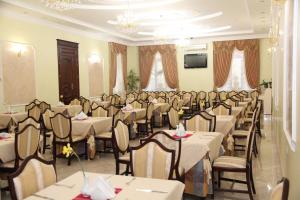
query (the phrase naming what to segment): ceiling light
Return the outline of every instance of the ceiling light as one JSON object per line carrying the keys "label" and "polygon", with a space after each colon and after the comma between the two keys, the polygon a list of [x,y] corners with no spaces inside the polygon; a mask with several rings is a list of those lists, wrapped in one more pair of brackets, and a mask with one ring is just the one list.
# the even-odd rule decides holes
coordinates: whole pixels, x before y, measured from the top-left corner
{"label": "ceiling light", "polygon": [[40,0],[45,3],[47,7],[54,9],[60,10],[64,10],[73,9],[75,4],[80,4],[81,1],[79,0]]}
{"label": "ceiling light", "polygon": [[[73,8],[79,9],[83,9],[102,10],[118,10],[127,9],[127,7],[126,0],[124,0],[122,4],[114,5],[116,4],[107,4],[103,5],[104,3],[100,5],[100,4],[75,4],[74,3]],[[184,0],[156,0],[148,1],[148,0],[144,2],[136,2],[132,5],[131,9],[135,9],[150,8],[159,7],[167,5],[176,3]],[[96,0],[92,1],[94,2]]]}

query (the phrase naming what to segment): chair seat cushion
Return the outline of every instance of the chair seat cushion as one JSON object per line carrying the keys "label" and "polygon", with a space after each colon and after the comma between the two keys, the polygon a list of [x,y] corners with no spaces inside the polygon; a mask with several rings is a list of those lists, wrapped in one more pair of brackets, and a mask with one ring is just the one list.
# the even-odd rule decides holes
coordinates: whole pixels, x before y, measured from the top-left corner
{"label": "chair seat cushion", "polygon": [[244,158],[229,156],[221,156],[214,161],[213,166],[214,167],[226,168],[230,168],[245,169],[246,167],[246,159]]}
{"label": "chair seat cushion", "polygon": [[187,106],[183,106],[182,109],[185,110],[189,110],[191,108]]}
{"label": "chair seat cushion", "polygon": [[128,161],[129,163],[130,159],[130,154],[129,153],[125,153],[125,154],[120,156],[119,159],[120,160],[124,161]]}
{"label": "chair seat cushion", "polygon": [[142,119],[135,122],[138,124],[145,124],[146,122],[146,120],[144,119]]}
{"label": "chair seat cushion", "polygon": [[242,136],[247,137],[249,133],[249,131],[239,130],[235,131],[231,134],[234,136]]}
{"label": "chair seat cushion", "polygon": [[[86,137],[84,136],[72,136],[72,141],[75,142],[80,141],[86,139]],[[62,139],[58,138],[56,138],[56,141],[61,142],[69,142],[69,138]]]}
{"label": "chair seat cushion", "polygon": [[100,132],[102,133],[97,133],[95,136],[95,138],[104,138],[111,139],[112,137],[112,132]]}

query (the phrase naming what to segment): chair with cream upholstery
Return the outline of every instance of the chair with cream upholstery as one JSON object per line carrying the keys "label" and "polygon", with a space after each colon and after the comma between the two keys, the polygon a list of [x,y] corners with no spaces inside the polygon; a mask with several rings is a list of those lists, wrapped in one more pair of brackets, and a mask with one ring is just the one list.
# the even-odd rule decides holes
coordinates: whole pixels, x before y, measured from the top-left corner
{"label": "chair with cream upholstery", "polygon": [[127,124],[121,120],[117,120],[115,125],[113,129],[112,136],[113,149],[116,163],[116,174],[119,175],[120,173],[120,164],[125,164],[126,166],[126,171],[121,174],[126,174],[130,173],[130,169],[129,171],[130,166],[129,143],[129,130]]}
{"label": "chair with cream upholstery", "polygon": [[[154,105],[153,103],[149,103],[146,110],[146,115],[144,119],[141,119],[136,121],[137,125],[137,129],[139,134],[144,133],[146,135],[147,135],[150,133],[148,132],[153,133],[153,117]],[[149,130],[150,128],[150,132]]]}
{"label": "chair with cream upholstery", "polygon": [[166,147],[175,151],[175,159],[174,170],[173,179],[176,179],[182,182],[184,182],[184,176],[185,174],[184,169],[180,168],[179,163],[180,165],[181,150],[182,142],[180,139],[176,139],[167,133],[163,131],[159,131],[146,138],[140,139],[140,143],[142,144],[148,140],[150,139],[154,139],[158,141]]}
{"label": "chair with cream upholstery", "polygon": [[225,91],[220,91],[219,93],[220,101],[225,101],[228,97],[228,93]]}
{"label": "chair with cream upholstery", "polygon": [[31,117],[37,121],[40,122],[41,112],[41,110],[39,106],[38,105],[34,105],[33,107],[28,110],[28,116]]}
{"label": "chair with cream upholstery", "polygon": [[106,108],[104,109],[108,110],[108,117],[113,117],[113,115],[117,113],[117,112],[121,109],[113,105],[111,105]]}
{"label": "chair with cream upholstery", "polygon": [[[52,128],[50,120],[50,117],[53,117],[55,113],[49,109],[46,109],[44,113],[42,114],[43,124],[43,152],[44,154],[46,149],[50,149],[52,142],[51,140],[52,140],[53,135]],[[50,140],[50,142],[51,143],[47,144],[47,138],[51,139]]]}
{"label": "chair with cream upholstery", "polygon": [[81,105],[81,101],[78,99],[77,98],[73,99],[70,103],[70,105]]}
{"label": "chair with cream upholstery", "polygon": [[142,103],[139,101],[135,100],[131,102],[128,104],[133,105],[131,106],[135,109],[141,109],[142,107]]}
{"label": "chair with cream upholstery", "polygon": [[107,99],[108,95],[104,93],[103,93],[101,97],[102,101],[107,101]]}
{"label": "chair with cream upholstery", "polygon": [[215,91],[211,91],[209,92],[208,93],[208,99],[209,107],[211,107],[215,105],[218,101],[218,93]]}
{"label": "chair with cream upholstery", "polygon": [[[252,158],[253,144],[255,131],[255,127],[253,125],[250,130],[250,134],[248,134],[247,139],[247,147],[245,157],[223,156],[218,157],[213,163],[212,168],[212,179],[214,183],[214,175],[216,171],[218,175],[218,187],[219,188],[215,189],[213,183],[213,195],[216,190],[220,191],[227,192],[248,193],[250,198],[250,200],[253,200],[253,194],[255,194],[255,188],[253,179],[252,164]],[[239,183],[246,184],[247,186],[247,190],[235,189],[227,189],[221,188],[221,180],[235,183]],[[244,173],[246,176],[246,181],[233,179],[231,178],[226,178],[222,177],[223,172],[237,173],[239,174]],[[234,177],[233,175],[230,177]]]}
{"label": "chair with cream upholstery", "polygon": [[158,141],[153,139],[149,139],[139,146],[130,148],[130,154],[131,164],[132,176],[148,178],[161,179],[172,179],[173,175],[174,168],[175,162],[175,150],[169,149],[162,144]]}
{"label": "chair with cream upholstery", "polygon": [[216,105],[212,107],[212,111],[214,115],[231,115],[232,111],[231,113],[231,106],[224,103],[220,103],[216,104]]}
{"label": "chair with cream upholstery", "polygon": [[172,107],[176,109],[178,109],[179,105],[178,106],[179,102],[177,98],[174,98],[172,102]]}
{"label": "chair with cream upholstery", "polygon": [[47,110],[45,109],[50,109],[51,111],[51,105],[47,103],[44,101],[42,101],[39,105],[39,107],[41,111],[41,113],[43,113]]}
{"label": "chair with cream upholstery", "polygon": [[289,180],[286,178],[282,178],[282,180],[278,182],[278,183],[273,189],[271,195],[271,199],[269,200],[288,200],[289,190]]}
{"label": "chair with cream upholstery", "polygon": [[185,119],[184,122],[186,130],[191,131],[192,131],[214,132],[215,130],[216,118],[214,115],[210,115],[210,114],[204,111],[199,113],[198,113],[191,116]]}
{"label": "chair with cream upholstery", "polygon": [[182,110],[184,110],[184,113],[191,114],[189,113],[193,113],[192,112],[193,96],[191,92],[185,92],[182,96]]}
{"label": "chair with cream upholstery", "polygon": [[28,103],[30,104],[25,105],[25,112],[29,112],[27,111],[33,107],[33,106],[38,105],[36,103],[32,102]]}
{"label": "chair with cream upholstery", "polygon": [[[65,146],[69,143],[71,147],[75,150],[74,146],[80,143],[83,143],[85,147],[85,151],[83,154],[87,160],[88,156],[88,152],[87,139],[85,136],[73,136],[72,133],[72,123],[71,118],[66,116],[61,113],[58,113],[52,117],[50,117],[50,120],[53,132],[53,158],[56,163],[56,157],[60,156],[64,157],[61,153],[57,155],[57,146]],[[68,159],[68,165],[72,164],[71,163],[71,156],[69,156]]]}
{"label": "chair with cream upholstery", "polygon": [[87,115],[89,115],[91,106],[90,100],[86,99],[83,99],[82,102],[82,111]]}
{"label": "chair with cream upholstery", "polygon": [[228,96],[229,98],[236,95],[238,93],[235,91],[230,91],[229,93],[228,91]]}
{"label": "chair with cream upholstery", "polygon": [[250,96],[253,100],[254,99],[259,97],[259,94],[257,90],[254,90],[256,91],[252,91],[250,94]]}
{"label": "chair with cream upholstery", "polygon": [[21,165],[19,169],[8,177],[9,182],[9,186],[11,194],[12,200],[20,200],[24,199],[33,194],[53,184],[57,181],[56,173],[54,163],[53,161],[47,161],[40,158],[36,156],[28,156]]}
{"label": "chair with cream upholstery", "polygon": [[148,98],[148,102],[152,102],[155,98],[153,96],[149,95]]}
{"label": "chair with cream upholstery", "polygon": [[247,91],[243,90],[239,92],[239,95],[243,96],[244,98],[248,98],[249,94]]}
{"label": "chair with cream upholstery", "polygon": [[23,120],[18,122],[18,130],[22,130],[24,129],[26,125],[32,124],[34,126],[38,129],[40,128],[40,123],[37,121],[32,117],[28,117]]}
{"label": "chair with cream upholstery", "polygon": [[102,106],[100,105],[98,106],[97,107],[92,109],[92,117],[108,117],[109,112],[107,112],[109,111]]}
{"label": "chair with cream upholstery", "polygon": [[232,97],[228,98],[225,102],[226,104],[231,106],[232,107],[238,107],[239,105],[239,100],[235,99]]}
{"label": "chair with cream upholstery", "polygon": [[172,108],[171,106],[168,112],[167,111],[168,115],[169,129],[176,129],[176,127],[179,123],[179,117],[178,113],[179,111],[177,109],[172,106]]}

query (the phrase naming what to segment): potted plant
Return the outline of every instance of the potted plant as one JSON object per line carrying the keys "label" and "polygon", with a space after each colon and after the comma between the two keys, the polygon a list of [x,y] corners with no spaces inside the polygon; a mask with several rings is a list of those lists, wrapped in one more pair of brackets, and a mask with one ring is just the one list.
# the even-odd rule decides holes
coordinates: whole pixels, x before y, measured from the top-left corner
{"label": "potted plant", "polygon": [[131,69],[129,72],[128,76],[127,77],[127,86],[128,86],[127,88],[129,92],[132,92],[138,89],[138,84],[137,84],[139,80],[139,78],[135,72]]}

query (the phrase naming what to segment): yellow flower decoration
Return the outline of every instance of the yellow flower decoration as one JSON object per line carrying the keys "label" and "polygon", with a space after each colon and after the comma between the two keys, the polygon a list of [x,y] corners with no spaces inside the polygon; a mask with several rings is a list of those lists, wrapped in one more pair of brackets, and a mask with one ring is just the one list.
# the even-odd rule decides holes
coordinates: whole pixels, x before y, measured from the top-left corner
{"label": "yellow flower decoration", "polygon": [[66,155],[67,159],[73,152],[73,150],[69,143],[68,142],[67,146],[63,146],[63,152],[62,150],[63,155]]}
{"label": "yellow flower decoration", "polygon": [[200,103],[202,108],[203,107],[205,106],[205,101],[201,101]]}

